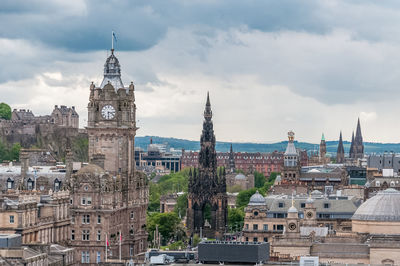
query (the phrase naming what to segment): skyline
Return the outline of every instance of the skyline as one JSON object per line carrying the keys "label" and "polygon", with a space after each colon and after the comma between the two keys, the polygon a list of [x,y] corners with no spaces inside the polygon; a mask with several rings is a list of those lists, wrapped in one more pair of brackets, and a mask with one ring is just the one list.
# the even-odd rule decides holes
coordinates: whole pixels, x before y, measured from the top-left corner
{"label": "skyline", "polygon": [[[273,2],[226,2],[206,1],[180,2],[138,1],[133,4],[128,1],[97,4],[93,1],[51,2],[39,0],[29,7],[18,1],[2,1],[0,20],[6,27],[0,36],[0,63],[6,66],[0,75],[0,99],[14,108],[32,109],[35,115],[49,114],[55,105],[75,105],[80,116],[81,126],[86,124],[89,87],[92,80],[98,86],[102,80],[103,65],[111,47],[111,30],[117,33],[116,54],[121,64],[123,82],[126,87],[132,79],[135,84],[139,136],[154,135],[199,140],[202,123],[202,116],[207,90],[210,92],[216,138],[220,141],[271,143],[286,140],[288,130],[295,130],[296,140],[318,143],[323,132],[327,140],[338,140],[340,131],[348,142],[360,116],[364,141],[400,143],[399,128],[395,124],[398,108],[392,103],[400,94],[397,88],[400,83],[399,67],[400,48],[398,11],[400,7],[395,1],[377,4],[373,2],[336,1],[325,3],[314,1],[293,4],[289,1]],[[110,15],[108,10],[119,10],[121,18]]]}

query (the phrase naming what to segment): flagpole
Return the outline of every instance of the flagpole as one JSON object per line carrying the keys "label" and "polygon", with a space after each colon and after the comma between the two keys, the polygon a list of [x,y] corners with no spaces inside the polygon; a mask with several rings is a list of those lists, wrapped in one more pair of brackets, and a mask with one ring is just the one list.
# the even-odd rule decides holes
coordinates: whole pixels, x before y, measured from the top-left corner
{"label": "flagpole", "polygon": [[105,249],[105,262],[107,262],[107,241],[108,243],[107,232],[106,234]]}
{"label": "flagpole", "polygon": [[122,233],[120,230],[120,235],[119,250],[119,259],[121,262],[121,247],[122,237]]}
{"label": "flagpole", "polygon": [[113,42],[114,38],[114,32],[112,30],[112,51],[114,48]]}

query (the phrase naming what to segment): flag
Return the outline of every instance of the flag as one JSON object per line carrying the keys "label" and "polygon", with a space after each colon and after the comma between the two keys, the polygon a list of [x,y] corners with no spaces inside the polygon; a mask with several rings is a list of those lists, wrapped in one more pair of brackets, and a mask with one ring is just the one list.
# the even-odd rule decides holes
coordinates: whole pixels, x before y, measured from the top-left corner
{"label": "flag", "polygon": [[117,41],[117,40],[115,32],[113,30],[112,34],[115,41],[116,43]]}
{"label": "flag", "polygon": [[109,245],[107,234],[106,235],[106,246],[110,246]]}
{"label": "flag", "polygon": [[120,244],[122,241],[122,232],[120,230]]}

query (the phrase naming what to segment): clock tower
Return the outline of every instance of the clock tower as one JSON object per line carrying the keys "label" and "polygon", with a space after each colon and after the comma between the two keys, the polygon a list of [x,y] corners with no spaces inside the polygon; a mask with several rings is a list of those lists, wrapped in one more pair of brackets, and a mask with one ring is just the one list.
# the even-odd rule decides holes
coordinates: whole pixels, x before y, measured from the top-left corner
{"label": "clock tower", "polygon": [[118,60],[114,54],[113,48],[111,54],[107,59],[104,68],[104,78],[99,88],[92,83],[90,87],[90,94],[88,108],[88,125],[87,129],[89,137],[89,159],[91,160],[95,154],[104,154],[105,158],[104,169],[111,175],[121,177],[126,189],[128,188],[129,183],[133,182],[133,178],[135,166],[134,159],[134,139],[136,132],[135,114],[136,110],[133,83],[126,89],[121,81],[121,68]]}

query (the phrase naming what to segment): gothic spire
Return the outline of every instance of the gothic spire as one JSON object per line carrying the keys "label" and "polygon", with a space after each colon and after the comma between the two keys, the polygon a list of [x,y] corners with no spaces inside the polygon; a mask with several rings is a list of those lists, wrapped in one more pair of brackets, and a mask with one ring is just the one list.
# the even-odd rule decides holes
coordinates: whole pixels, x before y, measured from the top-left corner
{"label": "gothic spire", "polygon": [[358,118],[356,133],[355,140],[361,142],[362,144],[362,136],[360,124],[360,119]]}
{"label": "gothic spire", "polygon": [[229,169],[231,173],[234,173],[235,171],[235,162],[233,150],[232,144],[232,142],[230,146],[229,161]]}
{"label": "gothic spire", "polygon": [[340,131],[339,143],[338,145],[336,162],[339,163],[344,163],[344,150],[342,138],[342,132]]}
{"label": "gothic spire", "polygon": [[204,118],[208,121],[210,121],[212,117],[211,105],[210,103],[209,92],[207,92],[207,98],[204,114]]}
{"label": "gothic spire", "polygon": [[351,147],[350,145],[349,157],[352,158],[353,158],[354,152],[354,130],[352,133]]}

